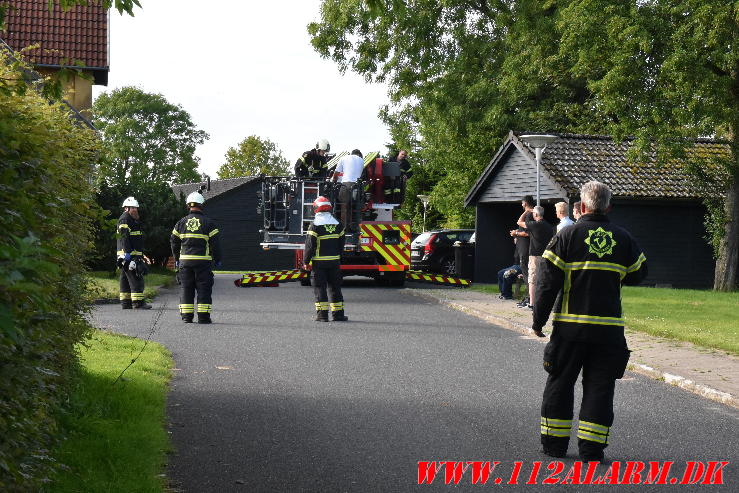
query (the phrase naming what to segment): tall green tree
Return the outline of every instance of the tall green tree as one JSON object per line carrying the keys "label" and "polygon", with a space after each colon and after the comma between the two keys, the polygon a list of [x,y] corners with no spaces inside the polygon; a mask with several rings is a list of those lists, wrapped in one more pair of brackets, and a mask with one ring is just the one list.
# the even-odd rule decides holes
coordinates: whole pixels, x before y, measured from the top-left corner
{"label": "tall green tree", "polygon": [[[722,200],[711,221],[720,245],[716,270],[716,289],[731,289],[736,285],[739,203],[737,199],[737,124],[738,118],[737,3],[704,0],[649,0],[626,2],[619,0],[449,0],[442,2],[430,0],[323,0],[320,21],[308,25],[314,47],[322,56],[336,61],[341,70],[352,70],[372,81],[387,81],[391,103],[381,112],[395,141],[402,145],[418,144],[414,154],[435,181],[431,194],[432,205],[446,215],[448,225],[472,225],[472,211],[462,210],[462,199],[509,129],[536,132],[574,132],[610,134],[619,139],[632,135],[637,137],[632,156],[636,165],[645,153],[656,151],[662,160],[682,158],[697,180],[705,182]],[[701,136],[727,137],[732,143],[732,159],[712,163],[689,151],[688,139]]]}
{"label": "tall green tree", "polygon": [[266,175],[276,176],[289,174],[290,170],[289,163],[277,146],[271,140],[261,138],[255,135],[251,135],[243,140],[235,147],[230,147],[225,156],[226,161],[217,172],[219,178],[223,179],[247,176]]}
{"label": "tall green tree", "polygon": [[197,170],[199,159],[195,154],[196,148],[208,138],[208,134],[196,128],[189,113],[180,106],[170,103],[163,95],[147,93],[136,87],[128,86],[98,96],[93,105],[93,122],[100,132],[103,148],[98,174],[101,184],[120,187],[148,183],[182,183],[198,181],[199,177]]}
{"label": "tall green tree", "polygon": [[[451,0],[440,2],[433,0],[379,0],[364,2],[348,0],[325,0],[322,4],[320,21],[307,26],[315,49],[323,56],[337,62],[341,70],[354,70],[372,81],[387,81],[391,103],[382,112],[394,141],[412,149],[414,156],[436,180],[431,193],[431,204],[447,216],[447,225],[470,226],[474,220],[474,211],[463,208],[463,198],[511,128],[532,131],[586,131],[596,126],[597,118],[588,102],[590,93],[583,79],[574,77],[561,67],[555,37],[556,3],[536,0],[502,1]],[[535,44],[521,45],[522,40],[535,32]]]}
{"label": "tall green tree", "polygon": [[[719,207],[714,210],[713,224],[718,246],[714,288],[727,291],[736,287],[739,254],[739,3],[708,0],[647,0],[640,2],[625,2],[617,0],[580,0],[571,2],[562,11],[557,25],[561,42],[558,50],[572,61],[569,71],[573,76],[586,79],[593,96],[592,103],[607,119],[607,131],[618,137],[637,136],[636,152],[651,152],[655,148],[663,159],[678,157],[686,160],[697,178],[707,182],[711,189],[709,199],[718,199]],[[707,136],[725,138],[730,142],[732,154],[728,159],[714,160],[690,152],[690,139]]]}

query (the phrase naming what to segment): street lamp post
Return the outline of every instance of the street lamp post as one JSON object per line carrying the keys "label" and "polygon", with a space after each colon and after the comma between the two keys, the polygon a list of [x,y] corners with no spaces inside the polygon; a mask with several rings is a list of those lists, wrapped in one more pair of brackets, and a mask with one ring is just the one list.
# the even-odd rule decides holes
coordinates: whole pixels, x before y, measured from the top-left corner
{"label": "street lamp post", "polygon": [[541,157],[543,152],[547,145],[558,138],[556,135],[538,134],[520,135],[520,139],[534,148],[536,161],[536,202],[537,206],[540,205],[540,175]]}
{"label": "street lamp post", "polygon": [[429,202],[430,196],[426,195],[417,195],[417,196],[421,201],[423,205],[424,210],[423,217],[423,232],[425,232],[425,226],[427,207]]}

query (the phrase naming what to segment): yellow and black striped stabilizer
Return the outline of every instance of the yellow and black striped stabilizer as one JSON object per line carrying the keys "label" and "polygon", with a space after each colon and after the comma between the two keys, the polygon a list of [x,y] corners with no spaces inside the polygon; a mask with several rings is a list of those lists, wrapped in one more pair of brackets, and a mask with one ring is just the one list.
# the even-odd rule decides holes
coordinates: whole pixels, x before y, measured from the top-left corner
{"label": "yellow and black striped stabilizer", "polygon": [[238,287],[253,285],[269,284],[291,282],[306,278],[309,276],[309,272],[296,269],[295,270],[273,271],[265,271],[247,272],[243,273],[242,278],[234,281],[234,284]]}
{"label": "yellow and black striped stabilizer", "polygon": [[436,284],[450,285],[460,287],[468,287],[473,283],[469,280],[460,278],[446,276],[438,274],[434,274],[418,271],[407,271],[406,278],[412,281],[428,282]]}

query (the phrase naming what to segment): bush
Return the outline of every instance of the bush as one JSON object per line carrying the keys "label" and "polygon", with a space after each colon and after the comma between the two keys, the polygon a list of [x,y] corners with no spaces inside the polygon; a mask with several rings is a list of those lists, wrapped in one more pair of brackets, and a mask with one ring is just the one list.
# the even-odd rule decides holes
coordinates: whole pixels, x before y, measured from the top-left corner
{"label": "bush", "polygon": [[[55,418],[77,362],[74,346],[91,331],[84,317],[89,307],[84,299],[85,277],[84,258],[91,245],[91,223],[97,214],[90,183],[97,143],[93,132],[76,124],[61,105],[48,103],[32,90],[21,94],[17,91],[0,91],[0,208],[3,212],[3,232],[0,239],[0,400],[0,491],[36,490],[53,465],[46,452],[54,440],[57,427]],[[20,74],[7,66],[0,56],[0,79],[20,79]]]}

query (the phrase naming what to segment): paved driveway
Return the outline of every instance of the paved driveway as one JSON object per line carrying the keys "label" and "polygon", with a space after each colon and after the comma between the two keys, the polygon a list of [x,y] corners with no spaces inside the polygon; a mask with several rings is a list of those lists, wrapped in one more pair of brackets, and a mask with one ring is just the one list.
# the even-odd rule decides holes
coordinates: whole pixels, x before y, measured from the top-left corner
{"label": "paved driveway", "polygon": [[[507,482],[515,461],[523,461],[520,484],[527,481],[535,461],[545,461],[539,481],[545,478],[547,458],[539,454],[539,406],[546,375],[541,368],[541,343],[394,288],[377,288],[369,281],[348,281],[345,290],[348,323],[314,323],[312,291],[295,283],[275,288],[234,288],[234,275],[218,275],[214,288],[214,325],[180,324],[175,290],[164,291],[155,303],[155,309],[165,303],[163,319],[153,338],[170,348],[177,364],[168,404],[169,426],[176,451],[170,458],[168,474],[174,486],[186,492],[271,491],[352,491],[479,490],[482,486],[472,486],[469,472],[457,486],[444,486],[442,476],[429,486],[416,486],[418,460],[501,460],[500,471]],[[686,461],[739,460],[739,411],[631,373],[617,383],[616,421],[607,454],[612,460],[675,461],[674,475],[681,475]],[[116,305],[100,306],[93,316],[98,327],[146,338],[154,312],[121,311]],[[728,485],[720,490],[737,491],[737,468],[731,463],[723,472]],[[550,490],[546,486],[505,485],[504,490]],[[664,491],[671,486],[631,486],[634,491]],[[584,486],[559,486],[558,491],[582,491]],[[576,459],[573,441],[568,466]],[[674,486],[684,492],[692,487]],[[700,492],[715,489],[701,486]]]}

